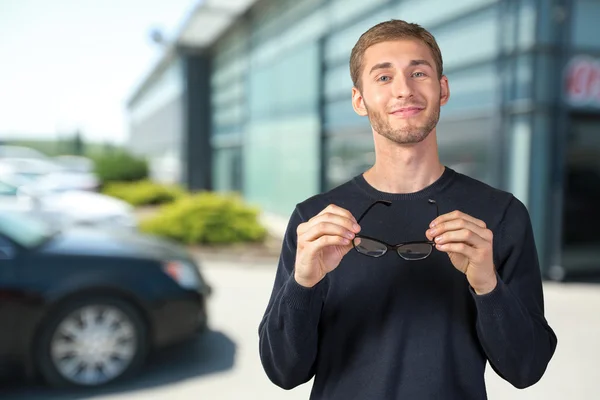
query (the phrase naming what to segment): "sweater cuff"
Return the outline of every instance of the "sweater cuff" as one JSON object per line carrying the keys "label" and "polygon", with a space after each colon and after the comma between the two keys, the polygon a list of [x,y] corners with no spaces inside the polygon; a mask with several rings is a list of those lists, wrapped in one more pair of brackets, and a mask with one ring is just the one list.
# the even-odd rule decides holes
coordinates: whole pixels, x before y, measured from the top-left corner
{"label": "sweater cuff", "polygon": [[314,286],[310,288],[305,287],[299,284],[295,279],[292,273],[284,289],[283,298],[290,307],[294,309],[308,311],[317,304],[320,308],[324,301],[326,290],[328,286],[328,279],[327,275],[318,283]]}
{"label": "sweater cuff", "polygon": [[504,309],[505,303],[504,299],[506,295],[507,287],[496,270],[497,285],[491,292],[484,294],[477,294],[473,288],[469,284],[469,290],[474,299],[479,312],[484,313],[489,315],[500,316],[504,313]]}

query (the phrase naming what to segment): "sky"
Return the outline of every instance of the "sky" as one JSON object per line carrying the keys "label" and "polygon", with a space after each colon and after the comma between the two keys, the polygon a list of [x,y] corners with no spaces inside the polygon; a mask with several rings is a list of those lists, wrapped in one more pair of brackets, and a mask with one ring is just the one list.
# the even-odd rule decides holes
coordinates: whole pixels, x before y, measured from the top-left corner
{"label": "sky", "polygon": [[124,143],[128,133],[126,102],[160,58],[162,48],[150,40],[149,33],[152,28],[160,28],[168,37],[172,37],[180,27],[186,15],[198,1],[191,0],[0,0],[0,140],[9,137],[52,139],[63,137],[78,129],[88,141]]}

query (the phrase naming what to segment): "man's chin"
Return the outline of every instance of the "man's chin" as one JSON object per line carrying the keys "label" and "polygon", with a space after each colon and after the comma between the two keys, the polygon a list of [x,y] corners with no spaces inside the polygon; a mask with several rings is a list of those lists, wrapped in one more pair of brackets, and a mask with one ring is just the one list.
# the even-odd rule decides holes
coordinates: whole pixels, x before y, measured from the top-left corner
{"label": "man's chin", "polygon": [[402,131],[396,130],[394,131],[381,132],[380,135],[385,137],[389,140],[395,143],[403,145],[412,145],[420,143],[428,137],[430,132],[427,132],[422,130],[418,130]]}

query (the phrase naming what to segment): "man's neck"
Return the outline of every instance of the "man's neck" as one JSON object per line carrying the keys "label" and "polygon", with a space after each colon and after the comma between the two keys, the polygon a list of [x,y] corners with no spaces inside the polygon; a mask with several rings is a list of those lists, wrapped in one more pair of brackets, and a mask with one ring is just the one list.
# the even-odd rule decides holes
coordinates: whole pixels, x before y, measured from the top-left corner
{"label": "man's neck", "polygon": [[377,190],[388,193],[413,193],[421,190],[430,185],[440,178],[446,167],[439,161],[435,129],[425,140],[417,144],[406,146],[396,144],[379,135],[375,141],[376,162],[373,167],[366,171],[363,175],[366,181]]}

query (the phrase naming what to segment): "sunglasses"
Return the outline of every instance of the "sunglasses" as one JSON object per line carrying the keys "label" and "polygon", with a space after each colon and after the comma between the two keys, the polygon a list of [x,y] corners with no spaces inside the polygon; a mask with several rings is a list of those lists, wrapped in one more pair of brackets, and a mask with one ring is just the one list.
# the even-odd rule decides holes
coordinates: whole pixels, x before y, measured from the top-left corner
{"label": "sunglasses", "polygon": [[[383,256],[389,251],[394,251],[402,258],[409,261],[423,260],[429,256],[432,252],[435,242],[431,241],[413,241],[392,245],[378,239],[363,235],[357,234],[353,240],[354,249],[359,253],[367,256],[377,258]],[[382,204],[388,207],[392,204],[390,201],[382,200],[378,200],[371,204],[362,214],[357,221],[359,225],[361,221],[371,209],[378,204]],[[428,203],[436,206],[436,218],[439,217],[439,210],[437,204],[434,200],[429,199]]]}

